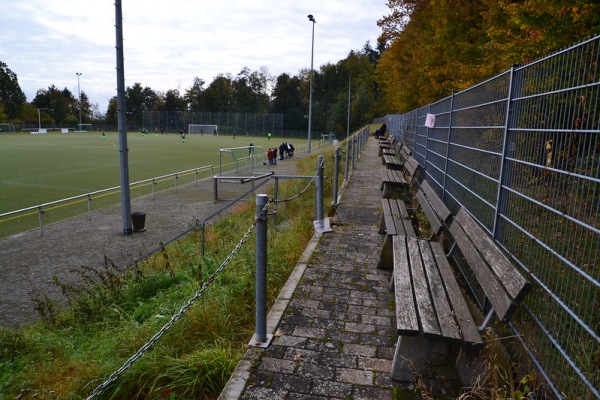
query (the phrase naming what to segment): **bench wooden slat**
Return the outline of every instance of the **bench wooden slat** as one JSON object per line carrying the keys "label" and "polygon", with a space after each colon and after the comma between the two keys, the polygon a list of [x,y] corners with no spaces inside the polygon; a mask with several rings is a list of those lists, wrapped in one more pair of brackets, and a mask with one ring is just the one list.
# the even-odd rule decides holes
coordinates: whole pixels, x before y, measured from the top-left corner
{"label": "bench wooden slat", "polygon": [[431,208],[431,206],[421,190],[419,190],[416,195],[416,196],[423,211],[426,215],[429,222],[435,235],[439,235],[439,234],[444,226],[442,222],[436,213],[434,209]]}
{"label": "bench wooden slat", "polygon": [[[445,289],[446,283],[442,278],[437,264],[437,260],[434,256],[431,248],[429,242],[422,240],[419,241],[420,251],[424,265],[431,297],[435,308],[437,320],[442,336],[446,338],[452,339],[457,341],[461,340],[461,336],[453,314],[451,305]],[[432,245],[437,243],[433,242]]]}
{"label": "bench wooden slat", "polygon": [[419,329],[416,307],[413,296],[411,277],[408,256],[406,237],[396,235],[393,239],[394,267],[395,302],[396,302],[397,328],[399,335],[418,335]]}
{"label": "bench wooden slat", "polygon": [[420,255],[418,239],[414,238],[406,238],[410,263],[410,271],[414,288],[415,300],[422,331],[424,335],[435,336],[441,336],[441,331],[436,316],[435,308],[429,295],[428,281],[425,274],[424,265]]}
{"label": "bench wooden slat", "polygon": [[457,214],[456,219],[461,225],[465,231],[469,232],[469,236],[482,255],[486,260],[508,292],[515,301],[520,301],[525,295],[529,289],[530,284],[525,279],[516,269],[515,267],[500,250],[493,241],[477,223],[468,215],[463,208]]}
{"label": "bench wooden slat", "polygon": [[482,340],[469,309],[463,296],[463,294],[452,270],[441,244],[434,242],[430,242],[432,251],[436,260],[441,277],[445,284],[445,287],[451,302],[457,322],[461,332],[463,341],[472,344],[481,344]]}
{"label": "bench wooden slat", "polygon": [[485,264],[473,244],[468,238],[462,228],[457,224],[455,219],[450,226],[449,230],[470,268],[474,273],[478,281],[486,294],[499,318],[502,319],[508,314],[512,302],[503,289],[501,284]]}
{"label": "bench wooden slat", "polygon": [[426,180],[423,180],[420,185],[420,187],[423,191],[427,197],[429,201],[434,208],[437,214],[443,222],[448,221],[452,214],[451,212]]}

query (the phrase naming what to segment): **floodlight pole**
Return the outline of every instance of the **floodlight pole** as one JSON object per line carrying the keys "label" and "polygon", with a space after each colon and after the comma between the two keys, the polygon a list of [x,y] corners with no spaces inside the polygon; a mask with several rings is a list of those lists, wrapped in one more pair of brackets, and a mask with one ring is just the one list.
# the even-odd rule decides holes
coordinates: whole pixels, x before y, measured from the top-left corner
{"label": "floodlight pole", "polygon": [[41,130],[41,117],[40,110],[48,110],[48,108],[35,108],[37,109],[38,117],[38,132],[42,131]]}
{"label": "floodlight pole", "polygon": [[312,116],[312,102],[313,80],[313,68],[314,46],[314,28],[316,21],[313,15],[309,14],[307,17],[312,23],[312,33],[311,56],[311,62],[310,77],[309,100],[308,128],[308,140],[307,151],[309,155],[311,152],[311,138]]}
{"label": "floodlight pole", "polygon": [[75,74],[77,75],[78,85],[78,100],[79,118],[79,123],[80,127],[79,128],[81,129],[82,120],[81,117],[81,100],[80,81],[80,76],[83,74],[78,72]]}
{"label": "floodlight pole", "polygon": [[121,195],[122,225],[124,235],[129,235],[133,233],[131,217],[130,190],[129,185],[128,154],[127,140],[126,117],[125,86],[124,65],[123,36],[122,22],[123,24],[121,0],[115,0],[115,17],[116,39],[117,100],[119,143],[120,167]]}

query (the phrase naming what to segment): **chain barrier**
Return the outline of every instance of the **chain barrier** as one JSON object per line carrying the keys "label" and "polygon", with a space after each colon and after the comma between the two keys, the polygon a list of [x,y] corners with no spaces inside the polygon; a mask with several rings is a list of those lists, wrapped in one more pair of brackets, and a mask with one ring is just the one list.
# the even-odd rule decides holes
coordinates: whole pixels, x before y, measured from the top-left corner
{"label": "chain barrier", "polygon": [[319,164],[317,170],[314,175],[307,184],[305,188],[297,194],[291,197],[283,199],[270,199],[271,202],[278,203],[290,202],[298,198],[302,195],[308,190],[310,186],[315,180],[318,176],[320,168],[322,168],[324,163],[324,159],[321,159]]}
{"label": "chain barrier", "polygon": [[[247,240],[254,229],[258,220],[259,216],[256,216],[252,224],[240,241],[215,272],[206,280],[202,286],[180,309],[161,329],[132,356],[117,370],[110,375],[102,384],[98,385],[90,395],[85,400],[90,400],[95,398],[100,394],[123,374],[136,361],[162,337],[166,331],[186,313],[191,306],[215,280]],[[267,210],[270,203],[290,202],[305,193],[318,176],[320,170],[323,166],[324,161],[321,160],[315,174],[308,183],[304,189],[297,194],[289,198],[276,200],[270,197],[262,210],[259,214],[260,215]]]}
{"label": "chain barrier", "polygon": [[[191,306],[215,280],[225,267],[237,253],[248,238],[254,229],[258,220],[256,216],[252,224],[240,241],[219,267],[204,283],[200,289],[195,293],[193,297],[189,299],[171,319],[146,343],[116,371],[112,373],[106,381],[96,387],[90,396],[87,397],[87,400],[94,399],[99,395],[121,375],[157,341],[161,338],[166,331],[186,313]],[[266,202],[263,212],[267,209],[269,202]]]}

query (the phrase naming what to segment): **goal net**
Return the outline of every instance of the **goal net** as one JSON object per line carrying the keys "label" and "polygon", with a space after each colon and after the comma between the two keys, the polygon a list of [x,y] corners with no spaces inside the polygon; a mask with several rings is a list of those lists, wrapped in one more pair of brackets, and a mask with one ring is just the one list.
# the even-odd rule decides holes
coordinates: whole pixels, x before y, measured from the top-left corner
{"label": "goal net", "polygon": [[216,125],[194,124],[189,124],[188,131],[189,134],[195,134],[218,135],[218,126]]}
{"label": "goal net", "polygon": [[219,149],[219,175],[224,175],[224,173],[239,175],[250,174],[257,172],[263,172],[268,169],[267,166],[267,159],[264,149],[260,146],[245,146],[241,147]]}
{"label": "goal net", "polygon": [[88,132],[92,131],[92,124],[77,124],[77,127],[76,132]]}
{"label": "goal net", "polygon": [[15,130],[14,126],[10,123],[0,123],[0,134],[7,133],[14,133],[15,131]]}

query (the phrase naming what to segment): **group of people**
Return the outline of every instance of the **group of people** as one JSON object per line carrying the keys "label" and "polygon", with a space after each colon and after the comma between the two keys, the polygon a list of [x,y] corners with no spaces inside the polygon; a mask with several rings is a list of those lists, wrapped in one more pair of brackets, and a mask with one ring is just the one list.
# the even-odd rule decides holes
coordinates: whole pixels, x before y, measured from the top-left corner
{"label": "group of people", "polygon": [[279,159],[282,160],[285,158],[289,158],[293,156],[294,151],[294,147],[291,143],[287,143],[283,142],[277,149],[277,147],[269,148],[267,152],[268,165],[276,165],[277,163],[278,151],[279,153]]}

